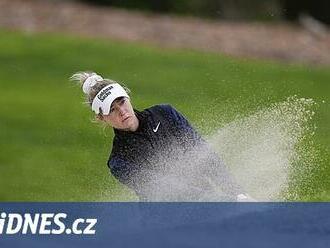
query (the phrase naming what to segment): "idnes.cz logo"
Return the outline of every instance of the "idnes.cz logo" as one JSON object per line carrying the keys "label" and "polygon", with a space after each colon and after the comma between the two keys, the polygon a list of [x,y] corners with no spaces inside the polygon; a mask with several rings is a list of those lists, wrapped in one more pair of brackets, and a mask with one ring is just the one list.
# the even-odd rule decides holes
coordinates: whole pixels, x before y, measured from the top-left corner
{"label": "idnes.cz logo", "polygon": [[33,234],[54,235],[65,234],[88,235],[93,235],[96,233],[95,226],[98,220],[90,218],[91,219],[78,218],[74,220],[69,224],[65,222],[67,222],[67,213],[39,213],[33,214],[27,213],[23,214],[15,213],[8,213],[2,212],[0,215],[0,234],[7,234],[11,235],[16,234]]}

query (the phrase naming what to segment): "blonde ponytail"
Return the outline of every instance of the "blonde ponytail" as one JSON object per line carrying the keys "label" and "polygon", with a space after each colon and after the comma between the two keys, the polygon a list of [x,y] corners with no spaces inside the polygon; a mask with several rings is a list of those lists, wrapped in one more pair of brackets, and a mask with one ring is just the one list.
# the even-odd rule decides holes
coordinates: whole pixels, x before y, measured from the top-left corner
{"label": "blonde ponytail", "polygon": [[[75,81],[76,82],[82,87],[83,91],[86,95],[86,98],[89,105],[92,105],[92,103],[96,95],[105,87],[110,84],[117,83],[116,81],[108,79],[103,79],[101,76],[94,72],[90,71],[81,71],[83,72],[78,72],[73,74],[70,78],[71,81]],[[122,85],[128,95],[130,93],[129,89],[123,85]]]}

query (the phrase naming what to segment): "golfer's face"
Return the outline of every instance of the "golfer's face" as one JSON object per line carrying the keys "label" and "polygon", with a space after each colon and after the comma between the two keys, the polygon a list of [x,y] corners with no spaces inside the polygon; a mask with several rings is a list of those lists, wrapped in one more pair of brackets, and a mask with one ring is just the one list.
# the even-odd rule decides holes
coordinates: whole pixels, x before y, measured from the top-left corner
{"label": "golfer's face", "polygon": [[125,130],[129,130],[133,123],[135,119],[135,114],[132,106],[129,99],[125,97],[120,97],[115,100],[112,104],[110,109],[110,113],[107,115],[103,115],[103,120],[108,123],[112,126],[117,129]]}

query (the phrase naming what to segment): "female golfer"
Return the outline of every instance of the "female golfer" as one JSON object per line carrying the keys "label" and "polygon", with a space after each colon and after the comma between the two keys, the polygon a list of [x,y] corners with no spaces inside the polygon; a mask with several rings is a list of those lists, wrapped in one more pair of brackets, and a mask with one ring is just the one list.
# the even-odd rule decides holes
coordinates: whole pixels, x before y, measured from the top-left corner
{"label": "female golfer", "polygon": [[78,72],[70,78],[80,83],[90,105],[96,115],[97,119],[113,127],[115,135],[108,163],[112,175],[122,183],[133,189],[142,201],[215,201],[219,200],[230,201],[248,201],[252,200],[234,181],[226,169],[224,164],[197,132],[189,123],[185,117],[169,105],[156,105],[141,111],[133,109],[127,88],[112,80],[105,79],[93,72]]}

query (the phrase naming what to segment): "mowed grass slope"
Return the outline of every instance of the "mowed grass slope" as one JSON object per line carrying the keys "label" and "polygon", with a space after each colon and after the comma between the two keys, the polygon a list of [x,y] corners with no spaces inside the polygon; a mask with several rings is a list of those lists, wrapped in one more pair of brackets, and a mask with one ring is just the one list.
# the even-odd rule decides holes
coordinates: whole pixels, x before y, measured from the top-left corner
{"label": "mowed grass slope", "polygon": [[132,99],[136,108],[141,109],[160,103],[170,103],[187,116],[190,120],[202,133],[206,134],[232,120],[238,115],[246,115],[275,102],[284,101],[287,97],[295,95],[299,97],[312,98],[319,104],[314,121],[318,128],[314,140],[321,153],[322,160],[319,165],[322,169],[316,175],[310,186],[313,190],[301,191],[300,200],[330,200],[330,171],[329,160],[330,134],[329,130],[330,114],[329,108],[330,84],[330,68],[313,68],[305,66],[291,66],[259,61],[241,60],[205,53],[182,50],[168,50],[161,48],[153,48],[143,45],[94,39],[85,39],[52,34],[27,34],[4,31],[0,31],[0,170],[0,201],[117,201],[136,200],[134,194],[117,182],[109,173],[106,163],[111,149],[112,131],[92,122],[93,116],[89,108],[82,104],[84,100],[81,89],[68,81],[73,72],[84,70],[94,70],[102,75],[125,83],[132,91]]}

